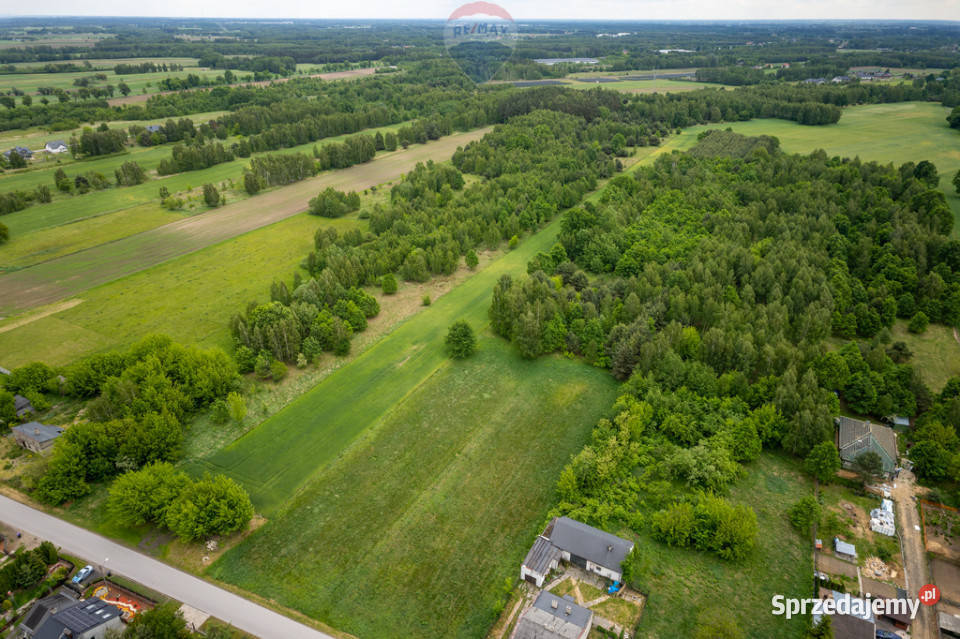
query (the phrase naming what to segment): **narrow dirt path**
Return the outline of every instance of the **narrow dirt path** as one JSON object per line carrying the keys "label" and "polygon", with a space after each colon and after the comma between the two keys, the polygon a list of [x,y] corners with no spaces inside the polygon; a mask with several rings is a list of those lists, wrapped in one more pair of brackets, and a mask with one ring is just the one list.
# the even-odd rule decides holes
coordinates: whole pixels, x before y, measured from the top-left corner
{"label": "narrow dirt path", "polygon": [[[901,537],[905,563],[905,583],[909,596],[915,598],[920,587],[930,582],[921,527],[921,522],[915,499],[917,489],[914,476],[911,471],[904,469],[896,482],[891,494],[897,505],[902,526]],[[934,606],[921,605],[916,618],[912,623],[911,633],[912,639],[938,639],[939,635]]]}

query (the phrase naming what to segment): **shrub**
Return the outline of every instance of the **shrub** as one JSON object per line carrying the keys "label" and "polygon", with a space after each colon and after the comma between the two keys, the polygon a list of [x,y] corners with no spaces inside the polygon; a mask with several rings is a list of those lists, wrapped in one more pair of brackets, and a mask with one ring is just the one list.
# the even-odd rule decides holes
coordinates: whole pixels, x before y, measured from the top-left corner
{"label": "shrub", "polygon": [[928,316],[923,311],[919,311],[913,315],[908,325],[908,330],[912,333],[919,334],[925,332],[929,323]]}
{"label": "shrub", "polygon": [[276,360],[270,365],[270,376],[274,382],[278,382],[285,378],[287,374],[287,366],[282,361]]}
{"label": "shrub", "polygon": [[383,293],[387,295],[391,295],[396,293],[398,289],[398,284],[396,278],[393,273],[388,273],[381,278],[381,285]]}

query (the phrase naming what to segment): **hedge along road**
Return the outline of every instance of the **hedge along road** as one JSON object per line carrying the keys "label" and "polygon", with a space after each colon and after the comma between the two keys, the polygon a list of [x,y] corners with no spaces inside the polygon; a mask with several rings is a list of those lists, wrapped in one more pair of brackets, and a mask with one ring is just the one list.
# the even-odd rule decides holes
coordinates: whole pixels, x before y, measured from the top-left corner
{"label": "hedge along road", "polygon": [[91,288],[276,222],[306,210],[309,199],[326,187],[358,191],[396,179],[413,168],[419,162],[448,160],[457,148],[481,137],[489,131],[489,127],[464,133],[459,133],[420,145],[382,155],[367,163],[332,171],[197,215],[112,242],[100,245],[0,276],[0,315],[7,316],[78,294]]}
{"label": "hedge along road", "polygon": [[233,626],[259,637],[282,637],[292,639],[335,639],[330,635],[308,627],[280,614],[107,539],[1,495],[0,497],[0,520],[17,529],[50,541],[70,553],[94,562],[113,572],[129,577],[148,587],[230,623]]}
{"label": "hedge along road", "polygon": [[364,430],[380,421],[390,410],[425,381],[448,360],[443,348],[446,330],[455,320],[466,319],[476,331],[488,323],[487,313],[495,283],[504,274],[525,275],[527,262],[538,252],[548,250],[556,240],[562,222],[559,215],[553,222],[521,243],[519,247],[494,261],[385,336],[350,363],[331,374],[309,391],[244,436],[201,462],[193,464],[190,470],[198,473],[207,470],[226,473],[244,484],[259,512],[271,514],[285,504],[311,477],[339,455]]}

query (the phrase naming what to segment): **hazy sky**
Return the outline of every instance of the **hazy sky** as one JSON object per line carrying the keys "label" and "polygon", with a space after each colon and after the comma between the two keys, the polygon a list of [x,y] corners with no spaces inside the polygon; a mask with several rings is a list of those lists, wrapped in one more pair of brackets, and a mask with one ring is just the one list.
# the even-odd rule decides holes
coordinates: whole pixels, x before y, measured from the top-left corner
{"label": "hazy sky", "polygon": [[[795,19],[921,19],[960,20],[960,0],[621,0],[558,1],[553,0],[504,0],[499,3],[516,19],[552,18],[559,19],[687,20]],[[463,2],[443,0],[356,0],[348,2],[285,0],[148,0],[132,3],[127,0],[45,0],[31,3],[0,0],[0,15],[129,15],[160,16],[293,18],[443,18]]]}

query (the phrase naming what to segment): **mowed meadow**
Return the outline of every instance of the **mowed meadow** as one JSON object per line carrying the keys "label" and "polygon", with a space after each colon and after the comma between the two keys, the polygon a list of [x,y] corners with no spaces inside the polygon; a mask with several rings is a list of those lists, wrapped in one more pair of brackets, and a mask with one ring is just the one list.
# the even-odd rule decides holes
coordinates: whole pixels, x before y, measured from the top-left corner
{"label": "mowed meadow", "polygon": [[[390,378],[367,379],[359,360],[331,375],[367,389],[366,400],[306,422],[298,410],[283,411],[271,421],[319,444],[289,448],[290,440],[284,436],[271,445],[256,437],[264,473],[271,473],[278,461],[286,462],[313,478],[296,495],[280,500],[279,486],[266,494],[254,492],[254,499],[269,504],[268,523],[213,565],[208,574],[300,611],[348,633],[364,637],[403,638],[481,637],[489,628],[525,554],[555,498],[554,484],[565,461],[585,444],[594,423],[615,398],[616,384],[607,372],[559,357],[527,362],[501,340],[484,335],[475,356],[464,362],[446,362],[423,378],[419,368],[408,378],[405,359],[390,361]],[[363,433],[350,445],[338,430],[344,416]],[[327,394],[323,383],[301,401],[322,403]],[[408,346],[438,352],[442,338]],[[407,336],[398,332],[383,341],[407,343]],[[375,400],[382,393],[392,393],[389,406]],[[417,317],[417,325],[429,320],[430,310]],[[403,391],[398,401],[391,401],[394,388]],[[260,428],[276,434],[269,421]]]}

